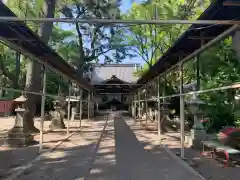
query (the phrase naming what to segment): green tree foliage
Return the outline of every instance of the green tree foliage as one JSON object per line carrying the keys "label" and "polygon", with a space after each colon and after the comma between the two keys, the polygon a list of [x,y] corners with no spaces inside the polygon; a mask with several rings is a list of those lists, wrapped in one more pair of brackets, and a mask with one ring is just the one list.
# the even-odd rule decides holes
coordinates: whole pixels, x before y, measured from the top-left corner
{"label": "green tree foliage", "polygon": [[[173,44],[177,39],[190,25],[184,25],[176,24],[174,25],[141,25],[131,26],[127,28],[129,31],[129,36],[127,36],[127,41],[133,53],[137,54],[145,63],[142,69],[140,69],[139,75],[141,75],[147,71]],[[128,13],[122,16],[125,19],[133,20],[146,19],[160,19],[164,20],[175,19],[196,19],[206,8],[210,2],[209,0],[171,0],[167,1],[163,0],[150,0],[141,4],[133,3],[132,7]]]}
{"label": "green tree foliage", "polygon": [[[224,86],[230,85],[236,82],[240,81],[239,73],[240,65],[235,53],[232,47],[232,39],[228,38],[215,46],[206,51],[200,56],[201,80],[201,86],[203,89],[207,89]],[[236,95],[240,93],[235,89],[227,89],[229,90],[215,91],[211,92],[202,94],[202,98],[208,103],[207,110],[211,120],[209,126],[210,129],[219,129],[225,125],[234,125],[239,117],[239,113],[238,115],[237,112],[240,107],[235,99]]]}
{"label": "green tree foliage", "polygon": [[[124,46],[124,33],[122,29],[117,25],[113,26],[109,25],[109,26],[98,24],[75,23],[74,27],[77,33],[78,43],[74,42],[70,42],[71,46],[76,46],[78,49],[78,54],[75,59],[75,60],[71,62],[73,65],[79,72],[79,74],[82,74],[84,69],[85,70],[89,69],[89,65],[98,62],[101,57],[105,63],[109,63],[114,62],[118,63],[122,61],[125,57],[129,55],[128,53],[127,47]],[[81,18],[85,19],[92,18],[120,18],[119,7],[120,2],[112,1],[101,0],[97,1],[91,0],[93,1],[72,1],[72,4],[68,4],[68,6],[64,6],[61,12],[68,18]]]}
{"label": "green tree foliage", "polygon": [[[79,24],[79,23],[74,24],[74,31],[65,31],[63,27],[58,23],[43,22],[43,23],[26,22],[27,25],[35,32],[39,34],[40,38],[54,49],[69,63],[78,71],[80,76],[82,76],[83,72],[89,70],[89,66],[94,62],[98,62],[101,57],[105,60],[106,63],[114,62],[119,62],[127,56],[127,49],[121,45],[124,42],[122,40],[123,34],[120,28],[111,26]],[[90,18],[88,17],[101,18],[119,18],[119,2],[115,1],[92,1],[62,0],[58,1],[52,0],[39,0],[35,1],[31,0],[8,0],[4,2],[17,16],[22,17],[47,17],[47,18],[64,16],[69,17]],[[41,78],[42,76],[41,65],[25,57],[18,52],[17,53],[6,47],[1,48],[0,65],[2,82],[9,87],[20,88],[19,82],[25,82],[25,89],[29,91],[39,92],[41,89]],[[49,71],[47,81],[47,92],[55,94],[61,89],[62,90],[67,89],[68,82],[64,82],[59,75]],[[38,98],[33,95],[27,94],[27,99],[26,106],[28,110],[24,117],[31,131],[36,131],[33,125],[33,120],[35,109],[35,104],[40,103],[40,98]],[[16,68],[14,64],[20,64]]]}
{"label": "green tree foliage", "polygon": [[[105,63],[120,62],[127,56],[131,57],[136,56],[142,59],[146,63],[136,75],[141,75],[149,69],[174,43],[190,25],[133,25],[129,26],[123,25],[107,26],[92,24],[91,25],[76,23],[68,26],[73,30],[65,30],[59,23],[55,23],[50,32],[48,44],[57,52],[82,75],[84,71],[88,71],[92,63],[97,62],[101,59],[104,59]],[[156,0],[146,1],[140,4],[133,3],[131,9],[125,14],[120,16],[119,7],[120,1],[109,1],[101,0],[97,1],[75,0],[59,0],[56,4],[55,17],[65,16],[64,17],[92,18],[120,18],[132,20],[136,19],[188,19],[195,20],[204,11],[209,4],[211,0]],[[204,89],[222,86],[231,84],[240,80],[238,74],[239,70],[239,63],[232,49],[232,44],[231,37],[201,54],[200,58],[201,88]],[[239,104],[234,100],[236,95],[240,93],[236,90],[226,90],[202,94],[201,97],[207,104],[205,110],[210,118],[209,129],[219,129],[222,125],[238,123],[240,115],[239,110]],[[30,78],[26,76],[28,69],[28,64],[30,60],[24,56],[17,53],[1,43],[0,48],[0,82],[2,86],[13,88],[24,88],[26,79]],[[20,17],[42,17],[46,16],[45,0],[8,0],[6,2],[9,8]],[[51,94],[57,94],[60,88],[63,92],[67,91],[68,82],[64,81],[60,76],[48,70],[47,77],[47,92]],[[174,94],[179,91],[179,72],[175,71],[168,74],[166,78],[166,84],[167,94]],[[184,82],[189,83],[196,79],[196,61],[192,60],[184,65]],[[32,22],[26,22],[29,27],[35,32],[40,34],[41,24]],[[39,84],[41,76],[35,82]],[[41,90],[39,85],[37,91]],[[0,95],[4,94],[1,90]],[[9,96],[15,96],[14,93]],[[164,87],[163,83],[160,87]]]}
{"label": "green tree foliage", "polygon": [[[127,40],[132,51],[134,53],[146,63],[143,66],[136,75],[141,76],[171,47],[180,36],[190,25],[140,25],[127,27],[125,28],[129,30]],[[239,63],[232,49],[232,44],[231,37],[204,52],[200,56],[200,67],[201,89],[208,89],[232,84],[239,81]],[[158,0],[153,0],[138,4],[134,3],[130,11],[123,15],[123,18],[128,19],[185,19],[194,20],[198,18],[211,2],[210,0],[172,0],[168,1]],[[210,118],[209,129],[218,130],[224,125],[238,124],[240,118],[239,103],[235,101],[235,97],[239,92],[236,90],[225,90],[223,91],[216,91],[202,94],[201,97],[207,104],[203,109]],[[179,74],[178,69],[167,74],[166,79],[166,86],[167,94],[174,94],[179,92]],[[189,83],[196,80],[196,58],[184,64],[184,83]]]}

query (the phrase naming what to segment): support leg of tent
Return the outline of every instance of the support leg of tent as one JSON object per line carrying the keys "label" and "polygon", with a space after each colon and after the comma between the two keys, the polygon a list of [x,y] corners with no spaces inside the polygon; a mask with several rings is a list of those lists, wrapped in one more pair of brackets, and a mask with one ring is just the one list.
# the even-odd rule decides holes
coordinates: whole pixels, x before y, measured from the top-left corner
{"label": "support leg of tent", "polygon": [[79,104],[80,102],[79,109],[79,127],[81,127],[82,119],[82,95],[83,91],[80,87],[80,100]]}
{"label": "support leg of tent", "polygon": [[185,120],[184,115],[184,95],[182,95],[183,93],[183,63],[181,63],[179,67],[180,85],[180,125],[181,141],[181,157],[184,158],[184,135],[185,137],[184,128],[184,123],[185,125],[184,118]]}
{"label": "support leg of tent", "polygon": [[140,96],[141,98],[140,94],[140,90],[138,93],[138,116],[140,123],[141,121],[141,108],[140,110],[141,107]]}
{"label": "support leg of tent", "polygon": [[68,120],[67,127],[67,134],[69,134],[70,119],[70,110],[71,106],[70,102],[71,92],[71,83],[69,83],[68,94],[68,109],[67,114],[68,112],[67,117],[67,122]]}
{"label": "support leg of tent", "polygon": [[145,101],[145,119],[147,125],[148,117],[148,105],[147,96],[148,84],[146,84],[145,89],[145,99],[144,97]]}
{"label": "support leg of tent", "polygon": [[134,117],[135,121],[137,117],[136,118],[137,112],[137,110],[136,112],[137,108],[137,101],[136,103],[137,99],[137,95],[136,93],[134,100]]}
{"label": "support leg of tent", "polygon": [[88,92],[88,120],[90,120],[90,92]]}
{"label": "support leg of tent", "polygon": [[157,98],[158,96],[157,104],[158,102],[157,108],[158,114],[157,112],[157,116],[158,120],[157,118],[158,126],[158,135],[160,139],[161,137],[161,114],[160,99],[160,77],[159,75],[157,82]]}
{"label": "support leg of tent", "polygon": [[95,113],[95,107],[94,109],[95,106],[94,95],[95,97],[94,93],[91,93],[91,117],[94,117]]}
{"label": "support leg of tent", "polygon": [[131,98],[132,101],[131,106],[131,117],[134,118],[134,95],[132,95]]}
{"label": "support leg of tent", "polygon": [[43,66],[43,72],[44,70],[43,74],[42,89],[41,104],[41,115],[40,130],[40,137],[39,148],[39,152],[42,152],[43,148],[43,131],[44,127],[45,113],[45,104],[46,94],[45,96],[46,90],[46,68],[44,64]]}

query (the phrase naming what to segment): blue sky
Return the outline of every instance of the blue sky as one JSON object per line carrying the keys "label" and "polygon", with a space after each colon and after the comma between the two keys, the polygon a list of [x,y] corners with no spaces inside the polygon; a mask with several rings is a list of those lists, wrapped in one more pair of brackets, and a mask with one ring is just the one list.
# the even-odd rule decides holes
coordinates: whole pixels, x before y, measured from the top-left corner
{"label": "blue sky", "polygon": [[[120,7],[121,13],[125,13],[130,9],[133,2],[139,3],[143,1],[144,0],[122,0],[121,6]],[[133,63],[142,64],[144,63],[141,59],[140,57],[136,57],[131,59],[127,58],[121,63]],[[59,24],[63,29],[67,30],[74,29],[72,28],[76,29],[75,28],[68,24],[64,23],[61,23]],[[102,57],[98,58],[100,59],[100,63],[103,63],[103,59]]]}
{"label": "blue sky", "polygon": [[120,7],[121,12],[123,13],[127,12],[127,9],[128,11],[131,7],[132,2],[141,2],[138,0],[133,0],[135,1],[131,0],[122,0],[122,5]]}
{"label": "blue sky", "polygon": [[[131,7],[133,1],[134,2],[139,3],[143,1],[139,0],[122,0],[122,5],[121,3],[120,9],[122,13],[126,13]],[[127,58],[121,63],[133,63],[140,64],[144,64],[144,60],[143,62],[140,57],[136,57],[131,59]]]}

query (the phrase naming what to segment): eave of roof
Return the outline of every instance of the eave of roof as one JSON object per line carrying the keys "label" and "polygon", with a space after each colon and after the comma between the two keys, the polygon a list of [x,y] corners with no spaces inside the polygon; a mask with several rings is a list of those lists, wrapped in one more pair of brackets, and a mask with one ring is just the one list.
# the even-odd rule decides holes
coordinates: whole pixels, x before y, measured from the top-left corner
{"label": "eave of roof", "polygon": [[[202,45],[200,39],[189,39],[190,36],[201,37],[203,33],[205,37],[208,36],[213,38],[216,37],[231,27],[231,25],[217,25],[209,26],[208,24],[206,29],[206,25],[191,25],[188,30],[183,33],[180,37],[166,52],[148,71],[139,79],[137,83],[144,84],[149,81],[168,70],[186,57],[194,52],[199,49]],[[239,20],[240,18],[239,11],[240,13],[240,6],[223,6],[223,2],[227,0],[217,0],[211,4],[202,14],[197,20]],[[208,39],[203,43],[208,43],[212,39]],[[197,28],[201,28],[197,30],[189,30],[191,29],[195,29]],[[235,0],[236,2],[240,2],[240,0]]]}
{"label": "eave of roof", "polygon": [[101,64],[97,63],[99,64],[95,64],[91,65],[94,67],[92,68],[97,67],[138,67],[141,65],[139,64],[133,64],[129,63],[119,64]]}
{"label": "eave of roof", "polygon": [[[12,48],[16,50],[21,52],[26,55],[41,63],[45,64],[52,69],[63,74],[83,88],[87,90],[93,91],[94,90],[92,86],[82,78],[79,78],[76,72],[67,62],[63,60],[61,56],[59,55],[45,43],[41,40],[39,36],[35,33],[22,22],[5,21],[1,21],[0,24],[1,29],[0,30],[0,39]],[[0,16],[9,17],[17,17],[3,2],[0,2]]]}

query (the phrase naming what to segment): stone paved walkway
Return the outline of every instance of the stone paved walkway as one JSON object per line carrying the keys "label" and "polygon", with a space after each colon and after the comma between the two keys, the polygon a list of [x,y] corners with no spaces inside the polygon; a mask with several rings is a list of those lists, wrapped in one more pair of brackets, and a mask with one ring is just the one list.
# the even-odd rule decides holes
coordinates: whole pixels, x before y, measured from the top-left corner
{"label": "stone paved walkway", "polygon": [[110,119],[106,122],[105,120],[99,120],[95,126],[79,133],[74,136],[67,142],[65,142],[61,145],[53,152],[43,154],[38,162],[37,162],[17,179],[22,180],[87,180],[156,180],[201,180],[195,174],[183,166],[173,158],[163,149],[156,143],[152,142],[152,140],[143,136],[146,132],[138,126],[129,118],[125,118],[118,116]]}
{"label": "stone paved walkway", "polygon": [[197,176],[179,163],[174,159],[163,149],[159,147],[159,145],[152,143],[150,139],[145,138],[144,135],[145,131],[138,128],[141,126],[136,126],[132,120],[128,119],[127,121],[120,117],[116,117],[114,121],[108,121],[108,128],[105,132],[97,154],[96,159],[92,167],[88,180],[182,180],[200,180]]}

